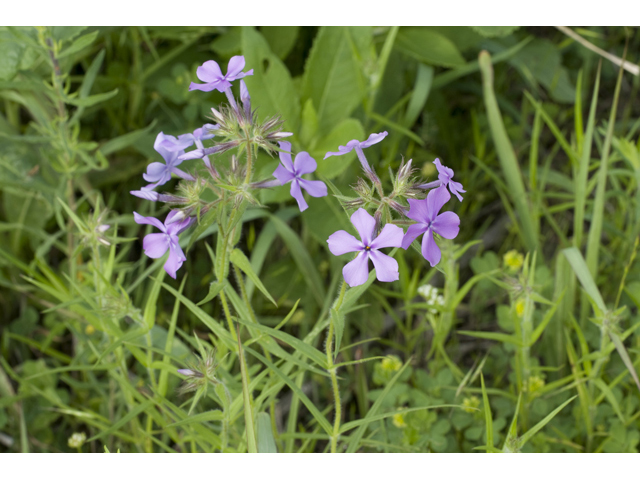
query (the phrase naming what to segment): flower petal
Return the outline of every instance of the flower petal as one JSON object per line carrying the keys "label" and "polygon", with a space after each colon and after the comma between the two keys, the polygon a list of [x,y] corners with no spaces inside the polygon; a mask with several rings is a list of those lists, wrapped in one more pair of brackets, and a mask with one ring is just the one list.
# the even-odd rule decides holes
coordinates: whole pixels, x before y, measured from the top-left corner
{"label": "flower petal", "polygon": [[405,235],[404,235],[401,247],[406,250],[418,236],[425,232],[427,229],[426,224],[419,223],[409,226],[409,227]]}
{"label": "flower petal", "polygon": [[412,199],[407,199],[410,207],[409,212],[405,215],[411,219],[421,223],[427,223],[432,220],[429,217],[429,211],[427,207],[427,200],[425,199],[420,200]]}
{"label": "flower petal", "polygon": [[375,249],[390,247],[401,247],[403,242],[404,234],[403,229],[395,225],[388,223],[383,228],[379,235],[370,243],[370,248]]}
{"label": "flower petal", "polygon": [[463,199],[459,192],[466,193],[466,192],[463,188],[462,184],[458,182],[450,181],[448,186],[451,192],[452,193],[458,197],[459,201],[462,201]]}
{"label": "flower petal", "polygon": [[198,83],[191,82],[189,87],[189,91],[198,90],[206,92],[209,92],[217,88],[217,82],[213,83],[198,84]]}
{"label": "flower petal", "polygon": [[243,69],[245,66],[245,60],[244,56],[233,56],[229,61],[225,78],[230,81],[234,80],[237,76]]}
{"label": "flower petal", "polygon": [[154,162],[149,164],[147,168],[147,172],[142,175],[144,179],[149,182],[154,182],[158,181],[164,177],[168,169],[167,165],[159,162]]}
{"label": "flower petal", "polygon": [[320,197],[327,196],[327,187],[324,182],[320,181],[314,181],[303,179],[298,179],[300,186],[306,190],[311,196],[316,197]]}
{"label": "flower petal", "polygon": [[363,284],[367,281],[369,273],[368,264],[368,255],[364,252],[360,252],[355,259],[345,265],[343,269],[343,276],[346,282],[351,288]]}
{"label": "flower petal", "polygon": [[192,175],[178,168],[174,167],[170,170],[179,177],[190,181],[194,181],[195,179]]}
{"label": "flower petal", "polygon": [[130,191],[130,195],[131,194],[140,198],[141,198],[152,201],[157,201],[158,199],[158,193],[154,191],[148,190],[141,190],[137,191]]}
{"label": "flower petal", "polygon": [[422,253],[424,258],[429,261],[431,267],[435,267],[439,262],[441,258],[441,252],[439,248],[434,239],[431,229],[430,229],[423,235],[422,246]]}
{"label": "flower petal", "polygon": [[279,180],[281,185],[284,185],[289,182],[295,179],[295,175],[291,172],[286,169],[283,165],[279,165],[273,173],[274,177]]}
{"label": "flower petal", "polygon": [[[167,234],[176,236],[189,227],[194,220],[192,217],[184,217],[184,213],[178,210],[172,210],[165,220]],[[178,219],[173,219],[178,215],[184,218]]]}
{"label": "flower petal", "polygon": [[295,198],[298,204],[300,211],[302,212],[308,208],[308,205],[305,200],[300,187],[299,183],[297,179],[292,179],[290,193],[294,199]]}
{"label": "flower petal", "polygon": [[451,196],[447,190],[445,185],[441,185],[441,186],[437,188],[430,191],[427,196],[427,208],[429,215],[429,221],[434,221],[443,205],[450,200]]}
{"label": "flower petal", "polygon": [[386,282],[391,282],[399,279],[398,263],[395,259],[376,250],[371,250],[369,253],[376,271],[376,276],[379,281]]}
{"label": "flower petal", "polygon": [[433,231],[444,238],[449,239],[453,239],[458,235],[459,231],[460,218],[454,212],[446,211],[439,215],[434,221],[432,225]]}
{"label": "flower petal", "polygon": [[134,219],[136,223],[141,224],[146,224],[154,226],[163,232],[167,232],[165,226],[157,219],[153,217],[145,217],[141,215],[136,212],[132,212],[134,213]]}
{"label": "flower petal", "polygon": [[174,238],[176,239],[172,239],[169,247],[170,253],[168,258],[164,265],[164,269],[171,277],[175,279],[177,270],[181,267],[186,258],[182,250],[177,242],[177,237]]}
{"label": "flower petal", "polygon": [[388,134],[388,132],[384,131],[385,132],[377,133],[372,133],[369,137],[368,139],[363,142],[359,143],[361,148],[366,148],[370,146],[378,143],[382,141]]}
{"label": "flower petal", "polygon": [[292,160],[291,159],[291,143],[286,141],[278,142],[281,150],[284,150],[284,152],[279,152],[280,161],[289,172],[293,173],[295,172]]}
{"label": "flower petal", "polygon": [[293,164],[295,174],[298,176],[305,174],[311,173],[315,171],[317,167],[316,161],[310,156],[308,152],[303,152],[298,153],[295,158],[294,165]]}
{"label": "flower petal", "polygon": [[196,69],[197,77],[202,81],[208,83],[216,82],[222,79],[223,75],[219,66],[218,63],[212,60],[210,60],[205,62]]}
{"label": "flower petal", "polygon": [[371,244],[375,226],[375,219],[365,210],[360,208],[352,214],[351,219],[352,224],[354,225],[362,240],[363,245],[367,246]]}
{"label": "flower petal", "polygon": [[144,237],[143,242],[144,253],[149,257],[155,259],[162,257],[166,252],[169,247],[169,236],[165,233],[152,233],[154,234],[149,234]]}
{"label": "flower petal", "polygon": [[354,236],[343,230],[339,230],[330,235],[327,241],[329,249],[333,255],[337,256],[352,252],[361,251],[363,250],[362,243],[354,237]]}
{"label": "flower petal", "polygon": [[205,155],[204,149],[199,148],[183,154],[178,157],[178,160],[182,161],[203,158]]}

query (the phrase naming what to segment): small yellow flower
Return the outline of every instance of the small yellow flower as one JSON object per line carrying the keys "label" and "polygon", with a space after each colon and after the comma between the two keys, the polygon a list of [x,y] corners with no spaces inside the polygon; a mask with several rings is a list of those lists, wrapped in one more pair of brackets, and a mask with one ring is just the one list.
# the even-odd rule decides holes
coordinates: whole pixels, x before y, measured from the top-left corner
{"label": "small yellow flower", "polygon": [[518,271],[522,267],[524,260],[524,256],[516,250],[510,250],[504,255],[503,260],[505,265],[510,271],[514,273]]}
{"label": "small yellow flower", "polygon": [[68,446],[72,448],[78,448],[82,446],[86,440],[86,435],[83,431],[79,433],[73,433],[70,438],[69,436],[68,442]]}
{"label": "small yellow flower", "polygon": [[407,427],[407,423],[405,421],[405,414],[401,413],[397,413],[393,415],[392,420],[393,425],[398,428],[405,428]]}
{"label": "small yellow flower", "polygon": [[544,379],[538,376],[531,376],[525,383],[523,387],[525,391],[532,393],[537,391],[541,389],[546,385]]}
{"label": "small yellow flower", "polygon": [[85,331],[86,334],[89,335],[93,334],[95,331],[95,327],[94,327],[90,324],[86,326]]}
{"label": "small yellow flower", "polygon": [[382,360],[381,365],[383,370],[389,372],[395,372],[399,370],[402,366],[402,362],[396,355],[390,355]]}
{"label": "small yellow flower", "polygon": [[518,317],[522,318],[524,313],[525,307],[525,299],[522,298],[517,300],[515,305],[516,313]]}
{"label": "small yellow flower", "polygon": [[480,401],[478,397],[474,395],[472,395],[472,396],[464,398],[462,404],[462,408],[465,412],[469,413],[473,413],[479,406],[480,405]]}

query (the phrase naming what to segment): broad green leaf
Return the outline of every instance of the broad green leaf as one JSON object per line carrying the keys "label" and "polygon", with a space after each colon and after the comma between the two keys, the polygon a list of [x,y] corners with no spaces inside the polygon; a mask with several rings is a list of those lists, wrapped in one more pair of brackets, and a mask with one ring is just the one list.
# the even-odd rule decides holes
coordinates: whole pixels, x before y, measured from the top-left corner
{"label": "broad green leaf", "polygon": [[86,97],[87,98],[66,98],[65,103],[80,107],[89,107],[101,102],[103,102],[112,98],[118,94],[118,90],[117,88],[109,92],[102,93]]}
{"label": "broad green leaf", "polygon": [[121,136],[113,138],[102,145],[99,149],[104,155],[109,155],[132,145],[139,141],[153,130],[157,121],[155,118],[148,126],[142,129],[127,133]]}
{"label": "broad green leaf", "polygon": [[277,303],[269,293],[258,276],[254,271],[249,260],[242,251],[236,248],[232,252],[230,256],[230,261],[239,268],[252,280],[255,285],[265,296],[268,299],[277,307]]}
{"label": "broad green leaf", "polygon": [[432,30],[428,27],[402,27],[396,39],[396,44],[397,48],[421,62],[436,66],[453,67],[457,67],[465,65],[465,60],[456,47],[448,38]]}
{"label": "broad green leaf", "polygon": [[320,28],[306,63],[302,84],[302,102],[312,99],[318,118],[320,132],[325,134],[332,130],[343,120],[348,117],[358,105],[365,95],[365,86],[360,62],[358,56],[359,51],[363,51],[371,40],[372,29],[368,27],[338,27],[326,26]]}
{"label": "broad green leaf", "polygon": [[638,376],[634,366],[625,348],[621,338],[615,333],[610,331],[609,334],[615,346],[627,369],[631,375],[635,382],[640,391],[640,380]]}
{"label": "broad green leaf", "polygon": [[493,433],[493,422],[491,408],[485,386],[484,378],[482,373],[480,373],[482,394],[483,400],[483,405],[485,420],[486,439],[488,448],[492,450],[494,448]]}
{"label": "broad green leaf", "polygon": [[299,33],[300,27],[296,26],[263,26],[260,31],[269,44],[273,53],[284,61],[295,45]]}
{"label": "broad green leaf", "polygon": [[277,55],[273,53],[264,37],[252,27],[242,27],[242,50],[245,57],[247,69],[253,69],[254,74],[244,79],[251,96],[253,109],[259,105],[259,116],[264,119],[269,116],[280,115],[285,122],[284,129],[290,131],[297,132],[299,128],[300,116],[300,102],[288,69]]}

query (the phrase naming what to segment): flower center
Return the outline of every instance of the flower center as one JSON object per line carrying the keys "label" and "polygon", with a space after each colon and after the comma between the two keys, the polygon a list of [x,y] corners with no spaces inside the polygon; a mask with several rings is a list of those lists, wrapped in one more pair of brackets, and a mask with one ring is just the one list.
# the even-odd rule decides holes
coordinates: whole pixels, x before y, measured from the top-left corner
{"label": "flower center", "polygon": [[371,247],[369,246],[365,246],[364,249],[366,251],[370,251],[371,249]]}

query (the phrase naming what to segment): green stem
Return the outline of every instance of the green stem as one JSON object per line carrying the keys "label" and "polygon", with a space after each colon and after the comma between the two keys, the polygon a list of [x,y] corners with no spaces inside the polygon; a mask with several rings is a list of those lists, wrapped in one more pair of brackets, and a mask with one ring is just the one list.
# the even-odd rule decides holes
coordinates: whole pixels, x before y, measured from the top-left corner
{"label": "green stem", "polygon": [[233,340],[237,342],[237,337],[233,325],[230,311],[226,296],[224,291],[220,291],[220,297],[224,312],[227,319],[229,329],[231,333]]}
{"label": "green stem", "polygon": [[245,182],[246,184],[250,183],[252,174],[252,143],[248,141],[247,144],[247,154],[246,173]]}
{"label": "green stem", "polygon": [[[341,415],[341,404],[339,388],[337,378],[337,369],[334,365],[333,354],[332,350],[333,344],[334,327],[333,316],[330,316],[330,320],[327,339],[326,348],[328,371],[331,377],[335,406],[335,414],[334,427],[331,439],[331,453],[336,453],[340,427]],[[344,280],[343,282],[340,293],[334,307],[337,311],[340,308],[343,302],[347,284]]]}

